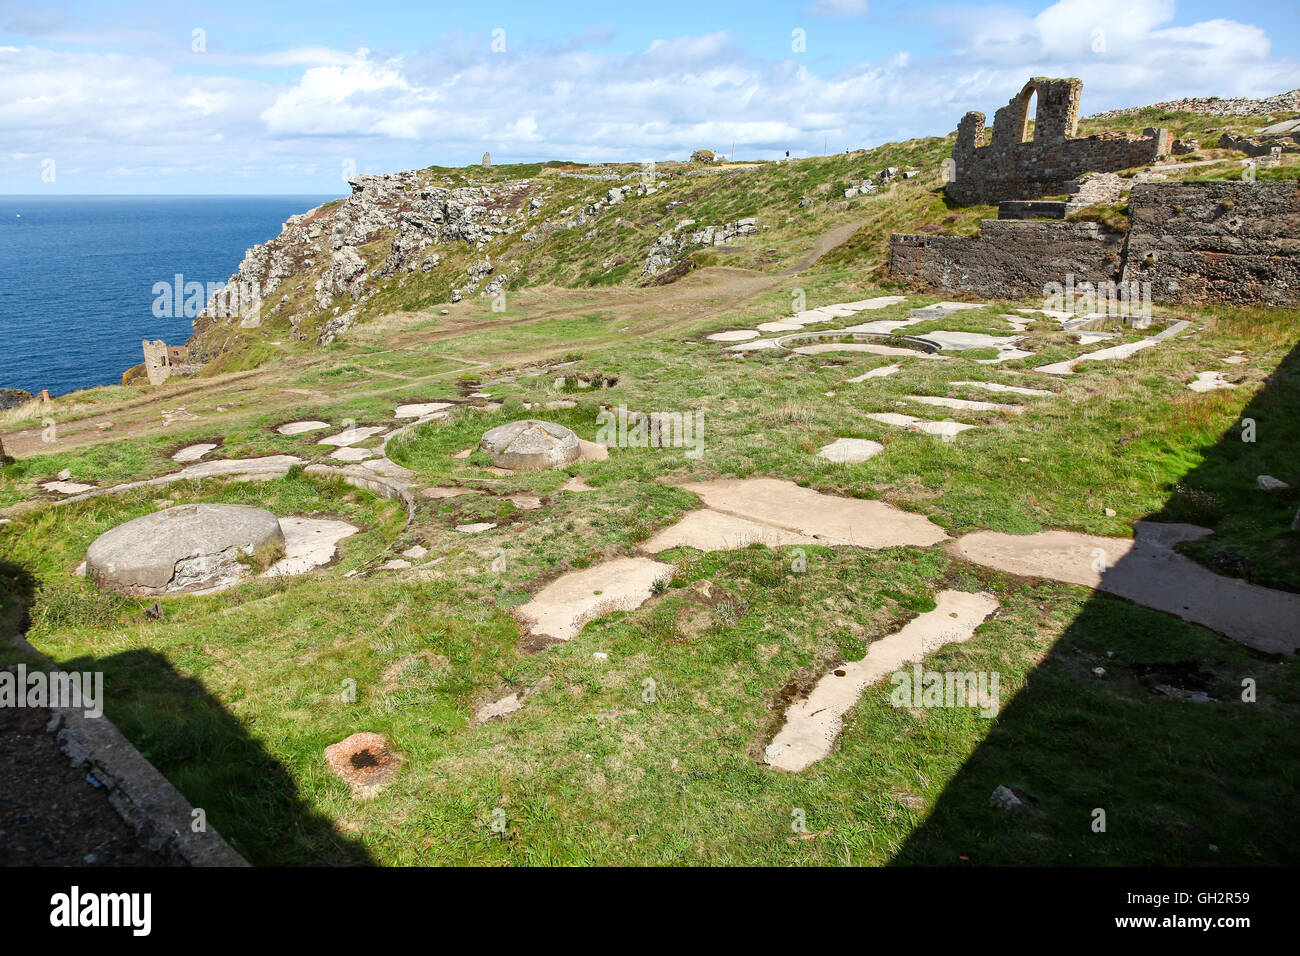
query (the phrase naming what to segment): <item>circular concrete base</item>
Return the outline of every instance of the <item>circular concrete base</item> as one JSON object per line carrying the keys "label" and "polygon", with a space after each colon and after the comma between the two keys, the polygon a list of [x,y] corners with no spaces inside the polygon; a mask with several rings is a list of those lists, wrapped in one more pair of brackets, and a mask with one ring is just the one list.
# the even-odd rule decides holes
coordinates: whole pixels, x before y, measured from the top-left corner
{"label": "circular concrete base", "polygon": [[239,559],[268,547],[283,546],[284,536],[276,515],[262,509],[244,506],[199,504],[178,506],[133,519],[101,535],[88,548],[86,560],[87,575],[102,588],[126,593],[149,595],[216,590],[234,585],[249,572]]}
{"label": "circular concrete base", "polygon": [[481,447],[490,454],[496,467],[514,470],[541,470],[561,467],[578,459],[582,451],[581,443],[574,432],[564,426],[544,421],[527,419],[506,424],[490,430],[483,435]]}

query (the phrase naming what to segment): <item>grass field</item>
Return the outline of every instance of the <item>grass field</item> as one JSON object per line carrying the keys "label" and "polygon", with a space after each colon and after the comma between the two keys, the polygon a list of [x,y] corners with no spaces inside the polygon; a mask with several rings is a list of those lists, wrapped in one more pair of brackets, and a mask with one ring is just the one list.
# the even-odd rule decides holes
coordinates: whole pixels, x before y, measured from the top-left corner
{"label": "grass field", "polygon": [[[1045,320],[1028,326],[1029,359],[982,365],[978,350],[934,359],[756,351],[738,357],[703,336],[788,315],[801,296],[809,307],[870,297],[888,230],[949,215],[930,182],[908,182],[883,199],[784,224],[743,250],[664,288],[590,287],[576,280],[589,265],[539,245],[535,262],[555,256],[548,283],[513,294],[504,313],[479,300],[432,312],[416,298],[397,304],[327,350],[287,349],[271,365],[194,382],[80,393],[54,405],[65,438],[3,467],[0,613],[62,667],[106,672],[107,715],[247,859],[258,864],[1293,864],[1300,678],[1295,660],[1261,655],[1209,630],[1084,588],[992,572],[933,548],[752,547],[720,552],[666,551],[673,578],[638,609],[596,618],[573,640],[547,647],[529,641],[511,612],[563,573],[638,554],[645,540],[699,505],[684,483],[713,478],[779,477],[829,494],[885,500],[957,534],[982,529],[1024,534],[1052,527],[1127,538],[1136,519],[1196,522],[1215,531],[1185,552],[1221,573],[1300,593],[1300,535],[1290,530],[1300,487],[1300,328],[1287,310],[1178,309],[1190,329],[1124,361],[1084,363],[1068,378],[1034,374],[1033,367],[1091,351]],[[244,502],[285,514],[339,517],[360,527],[331,566],[300,578],[257,579],[218,595],[166,599],[160,620],[144,614],[150,600],[108,595],[74,573],[92,539],[124,520],[179,502]],[[1000,674],[1001,711],[893,706],[888,682],[870,688],[850,713],[830,756],[799,774],[776,771],[761,762],[786,706],[824,673],[927,610],[943,588],[992,592],[1002,607],[968,641],[933,652],[926,668]],[[456,401],[452,414],[392,439],[387,452],[421,487],[462,486],[468,495],[417,499],[412,522],[402,504],[296,468],[283,480],[185,482],[58,505],[38,486],[64,469],[102,485],[175,471],[169,455],[190,442],[220,438],[219,458],[288,454],[327,462],[319,435],[278,436],[275,426],[298,418],[388,425],[398,403]],[[527,416],[547,418],[592,441],[602,407],[702,414],[704,450],[627,448],[553,472],[500,474],[476,445],[486,429]],[[699,217],[735,218],[799,198],[865,162],[922,165],[948,148],[941,139],[672,187],[695,191]],[[403,761],[397,777],[373,800],[357,801],[323,762],[324,747],[361,730],[383,733]],[[999,303],[907,328],[1010,334],[1003,312],[1023,303]],[[894,428],[865,416],[884,411],[977,424],[951,441]],[[863,464],[832,464],[814,453],[839,437],[875,439],[886,450]],[[808,254],[816,232],[847,224],[853,237],[796,276],[778,274]],[[937,409],[913,398],[941,394],[1024,406],[1024,414]],[[527,689],[525,707],[503,720],[472,722],[479,704]],[[952,381],[995,381],[1051,389],[1051,396],[992,395]],[[425,546],[422,568],[380,572],[376,556]],[[1202,369],[1223,370],[1237,387],[1198,395],[1185,385]],[[1008,816],[988,804],[999,784],[1028,795],[1026,811]],[[1195,704],[1151,689],[1170,680],[1192,681],[1214,700]],[[916,295],[866,318],[894,319],[938,297]],[[40,408],[7,414],[5,431],[40,428]],[[1289,481],[1286,493],[1256,491],[1259,473]],[[847,380],[897,360],[898,374],[851,383]],[[702,580],[721,589],[722,601],[698,600]],[[764,191],[745,193],[742,176],[766,176]],[[476,521],[498,526],[471,536],[455,528]],[[1259,687],[1255,703],[1240,699],[1245,678]],[[981,211],[963,210],[956,229],[974,225]],[[628,210],[629,229],[654,237]],[[575,475],[592,490],[561,489]]]}

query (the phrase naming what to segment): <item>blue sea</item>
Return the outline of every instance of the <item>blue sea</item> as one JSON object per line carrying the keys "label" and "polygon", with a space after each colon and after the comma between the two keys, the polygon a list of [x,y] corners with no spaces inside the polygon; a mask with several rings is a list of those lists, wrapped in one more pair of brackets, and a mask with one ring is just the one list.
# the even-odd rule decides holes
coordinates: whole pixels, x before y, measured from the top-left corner
{"label": "blue sea", "polygon": [[70,196],[58,197],[0,196],[0,386],[59,394],[96,385],[119,384],[122,372],[142,361],[141,339],[162,339],[169,344],[182,344],[192,334],[192,316],[154,317],[155,284],[183,275],[184,282],[223,283],[235,272],[247,248],[277,236],[284,220],[337,196],[161,197]]}

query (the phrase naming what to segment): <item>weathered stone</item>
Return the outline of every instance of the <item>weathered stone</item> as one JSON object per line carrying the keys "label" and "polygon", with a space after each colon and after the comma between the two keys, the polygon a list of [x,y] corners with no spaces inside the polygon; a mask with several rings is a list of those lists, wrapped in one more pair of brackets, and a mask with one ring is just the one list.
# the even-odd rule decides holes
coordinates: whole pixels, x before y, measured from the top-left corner
{"label": "weathered stone", "polygon": [[133,519],[101,535],[89,547],[86,560],[88,576],[102,588],[137,594],[155,594],[218,589],[236,584],[249,571],[239,560],[267,548],[283,547],[285,538],[276,516],[262,509],[242,506],[201,504],[178,506]]}
{"label": "weathered stone", "polygon": [[529,419],[524,419],[491,429],[482,436],[481,447],[491,455],[494,466],[514,470],[545,470],[564,466],[578,459],[583,449],[576,434],[566,427],[553,423]]}

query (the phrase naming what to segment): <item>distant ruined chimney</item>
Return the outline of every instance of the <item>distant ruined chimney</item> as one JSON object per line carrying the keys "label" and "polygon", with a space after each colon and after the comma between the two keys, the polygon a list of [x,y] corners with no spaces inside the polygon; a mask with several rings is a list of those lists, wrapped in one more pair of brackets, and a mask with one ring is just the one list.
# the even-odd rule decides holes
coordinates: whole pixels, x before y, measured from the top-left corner
{"label": "distant ruined chimney", "polygon": [[490,152],[484,152],[481,161],[481,166],[484,170],[490,168],[491,162]]}

